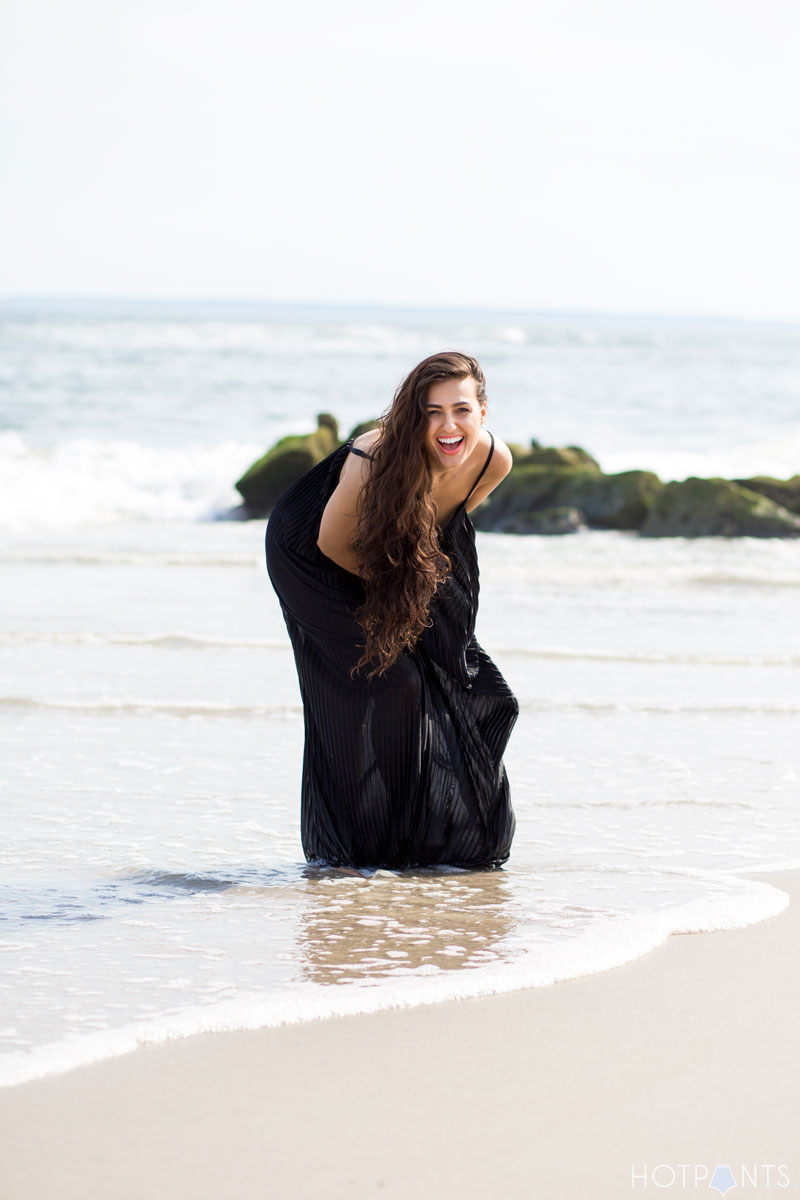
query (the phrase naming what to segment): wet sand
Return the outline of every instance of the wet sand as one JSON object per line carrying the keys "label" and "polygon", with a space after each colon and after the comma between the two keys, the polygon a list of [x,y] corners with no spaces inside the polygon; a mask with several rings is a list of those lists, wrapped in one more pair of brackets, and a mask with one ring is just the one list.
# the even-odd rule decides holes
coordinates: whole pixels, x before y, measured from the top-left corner
{"label": "wet sand", "polygon": [[662,947],[626,966],[544,988],[252,1032],[201,1036],[162,1045],[0,1092],[0,1197],[4,1200],[124,1200],[241,1197],[342,1200],[346,1197],[481,1197],[615,1200],[633,1195],[722,1195],[709,1187],[716,1166],[729,1166],[738,1196],[800,1196],[800,953],[800,871],[750,875],[790,893],[792,905],[777,917],[733,932],[671,936]]}

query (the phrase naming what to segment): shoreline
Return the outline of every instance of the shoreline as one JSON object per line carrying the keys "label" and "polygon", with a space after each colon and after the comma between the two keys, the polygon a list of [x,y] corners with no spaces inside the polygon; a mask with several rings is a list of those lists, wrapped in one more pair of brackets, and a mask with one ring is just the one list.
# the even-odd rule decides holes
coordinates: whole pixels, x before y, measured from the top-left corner
{"label": "shoreline", "polygon": [[[707,1194],[715,1164],[729,1164],[740,1195],[791,1194],[800,1179],[795,1116],[800,1107],[800,1047],[793,1031],[800,991],[800,870],[743,874],[789,893],[790,906],[774,917],[730,931],[673,935],[653,951],[620,967],[542,987],[245,1032],[208,1034],[167,1042],[0,1091],[3,1200],[102,1195],[128,1200],[151,1191],[199,1200],[234,1192],[296,1198],[351,1196],[356,1189],[391,1197],[426,1195],[473,1197],[496,1191],[513,1198],[533,1195],[618,1197],[655,1188],[670,1195],[700,1188]],[[680,1164],[693,1164],[690,1183],[665,1183]],[[748,1184],[755,1166],[758,1187]]]}
{"label": "shoreline", "polygon": [[764,879],[734,873],[728,877],[758,890],[742,896],[729,896],[724,917],[713,903],[710,913],[705,908],[708,898],[681,903],[672,907],[672,928],[659,928],[653,911],[645,931],[630,928],[622,947],[616,938],[595,938],[588,954],[585,950],[578,967],[569,952],[562,960],[546,958],[546,968],[532,952],[483,973],[476,969],[445,972],[432,979],[394,980],[392,988],[369,988],[360,983],[319,986],[314,995],[293,992],[290,1012],[275,988],[264,997],[218,1003],[208,1007],[196,1004],[148,1019],[140,1018],[102,1031],[65,1034],[52,1042],[0,1056],[0,1092],[136,1053],[140,1050],[206,1036],[248,1033],[340,1019],[490,997],[552,986],[626,966],[654,952],[673,935],[731,931],[768,920],[780,914],[789,903],[789,897],[768,878],[796,869],[794,864],[782,870],[763,868]]}

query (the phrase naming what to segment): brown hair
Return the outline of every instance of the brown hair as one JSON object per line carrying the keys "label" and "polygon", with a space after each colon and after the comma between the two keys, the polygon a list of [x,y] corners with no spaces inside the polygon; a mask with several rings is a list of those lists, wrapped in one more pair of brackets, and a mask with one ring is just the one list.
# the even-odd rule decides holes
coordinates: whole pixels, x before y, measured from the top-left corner
{"label": "brown hair", "polygon": [[398,387],[391,405],[382,418],[380,435],[371,449],[373,468],[359,496],[359,521],[350,545],[357,558],[366,598],[355,614],[365,634],[363,653],[354,670],[371,665],[368,676],[383,675],[405,649],[412,649],[430,621],[429,613],[432,597],[451,569],[450,560],[440,547],[433,500],[431,462],[425,438],[428,422],[426,407],[429,386],[440,380],[474,378],[479,405],[486,400],[485,376],[477,360],[459,352],[449,351],[430,356],[417,365]]}

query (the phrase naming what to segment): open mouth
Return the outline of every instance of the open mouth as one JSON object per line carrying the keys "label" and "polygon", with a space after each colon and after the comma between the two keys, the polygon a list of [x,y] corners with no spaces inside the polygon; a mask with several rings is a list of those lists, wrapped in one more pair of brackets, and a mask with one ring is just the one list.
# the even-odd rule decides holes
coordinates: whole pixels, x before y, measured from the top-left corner
{"label": "open mouth", "polygon": [[458,452],[464,440],[463,434],[455,437],[441,438],[436,439],[443,452],[447,454],[454,454]]}

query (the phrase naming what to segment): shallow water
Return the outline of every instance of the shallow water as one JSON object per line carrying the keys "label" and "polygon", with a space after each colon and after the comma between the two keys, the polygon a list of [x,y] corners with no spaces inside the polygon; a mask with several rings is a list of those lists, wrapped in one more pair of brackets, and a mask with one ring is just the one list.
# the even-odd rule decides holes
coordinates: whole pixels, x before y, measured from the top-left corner
{"label": "shallow water", "polygon": [[263,523],[162,525],[153,551],[146,526],[109,530],[105,548],[95,534],[88,562],[29,537],[24,562],[7,546],[14,585],[6,594],[0,738],[4,774],[2,1038],[1,1080],[10,1082],[155,1038],[211,1028],[270,1023],[549,982],[616,964],[655,946],[671,931],[725,927],[761,918],[782,908],[784,893],[737,878],[737,873],[800,863],[798,655],[793,620],[800,583],[800,545],[716,541],[655,543],[631,535],[587,533],[557,540],[478,535],[483,579],[479,634],[520,697],[521,715],[506,757],[518,825],[511,860],[502,871],[344,872],[306,866],[298,840],[302,716],[291,654],[262,563]]}

